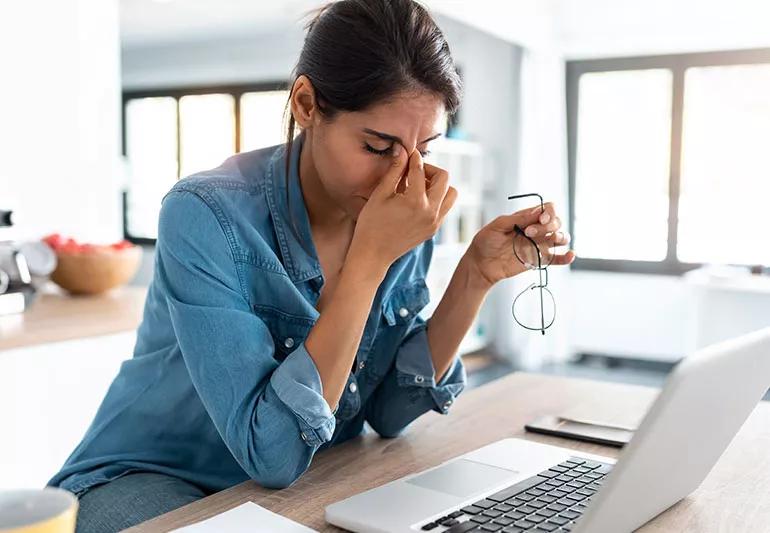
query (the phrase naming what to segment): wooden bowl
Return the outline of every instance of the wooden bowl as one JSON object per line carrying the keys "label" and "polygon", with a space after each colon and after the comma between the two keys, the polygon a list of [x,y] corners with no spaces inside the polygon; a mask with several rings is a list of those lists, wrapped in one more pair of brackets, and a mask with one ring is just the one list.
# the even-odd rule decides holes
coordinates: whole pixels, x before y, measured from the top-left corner
{"label": "wooden bowl", "polygon": [[107,247],[98,247],[87,252],[71,252],[57,251],[58,264],[51,276],[51,280],[67,291],[73,294],[98,294],[125,284],[133,278],[139,267],[142,255],[142,250],[140,246],[135,245],[129,248],[115,249]]}

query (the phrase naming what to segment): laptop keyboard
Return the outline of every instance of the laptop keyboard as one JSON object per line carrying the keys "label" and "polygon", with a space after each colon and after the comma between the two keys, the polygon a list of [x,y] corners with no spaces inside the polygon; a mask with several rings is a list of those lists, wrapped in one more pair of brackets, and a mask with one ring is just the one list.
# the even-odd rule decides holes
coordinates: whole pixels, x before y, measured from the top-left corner
{"label": "laptop keyboard", "polygon": [[581,517],[592,497],[600,488],[605,477],[611,471],[612,465],[574,457],[541,473],[502,490],[483,499],[422,526],[421,530],[428,531],[432,530],[448,533],[485,532],[518,533],[526,531],[539,532],[570,532]]}

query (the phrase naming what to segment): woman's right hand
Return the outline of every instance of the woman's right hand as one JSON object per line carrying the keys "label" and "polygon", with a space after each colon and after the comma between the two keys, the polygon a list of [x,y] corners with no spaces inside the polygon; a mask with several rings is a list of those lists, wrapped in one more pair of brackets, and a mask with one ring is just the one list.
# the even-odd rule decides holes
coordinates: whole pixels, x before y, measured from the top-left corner
{"label": "woman's right hand", "polygon": [[[359,214],[349,252],[347,257],[362,257],[369,261],[372,268],[387,270],[394,261],[419,244],[431,238],[437,231],[457,197],[457,191],[449,185],[449,174],[443,169],[424,163],[419,150],[414,150],[410,156],[399,143],[394,143],[392,167],[382,179]],[[405,176],[406,182],[403,192],[399,192],[399,184]]]}

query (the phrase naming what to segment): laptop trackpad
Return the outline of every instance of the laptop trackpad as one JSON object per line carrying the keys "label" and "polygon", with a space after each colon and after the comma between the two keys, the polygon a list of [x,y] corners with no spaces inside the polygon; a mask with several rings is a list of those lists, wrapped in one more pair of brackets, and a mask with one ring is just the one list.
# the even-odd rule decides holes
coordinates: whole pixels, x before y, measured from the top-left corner
{"label": "laptop trackpad", "polygon": [[518,472],[464,459],[459,459],[410,479],[405,482],[421,487],[446,493],[463,498],[470,496],[516,476]]}

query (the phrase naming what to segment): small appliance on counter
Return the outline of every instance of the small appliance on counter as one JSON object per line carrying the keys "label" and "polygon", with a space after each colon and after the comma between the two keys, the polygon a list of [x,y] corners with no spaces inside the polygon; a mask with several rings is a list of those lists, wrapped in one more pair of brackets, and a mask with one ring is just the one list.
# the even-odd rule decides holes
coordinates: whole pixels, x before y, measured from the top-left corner
{"label": "small appliance on counter", "polygon": [[[34,300],[40,288],[45,284],[57,265],[56,254],[47,244],[41,241],[18,242],[10,240],[0,240],[0,315],[14,314],[22,312],[29,307]],[[0,210],[0,227],[9,227],[13,225],[13,211]]]}
{"label": "small appliance on counter", "polygon": [[[142,248],[126,240],[107,244],[79,242],[73,238],[53,233],[40,239],[22,242],[10,239],[0,239],[0,315],[20,313],[27,309],[38,295],[47,292],[52,282],[71,296],[98,295],[128,283],[137,272],[141,262]],[[0,209],[0,230],[14,224],[12,212]]]}

